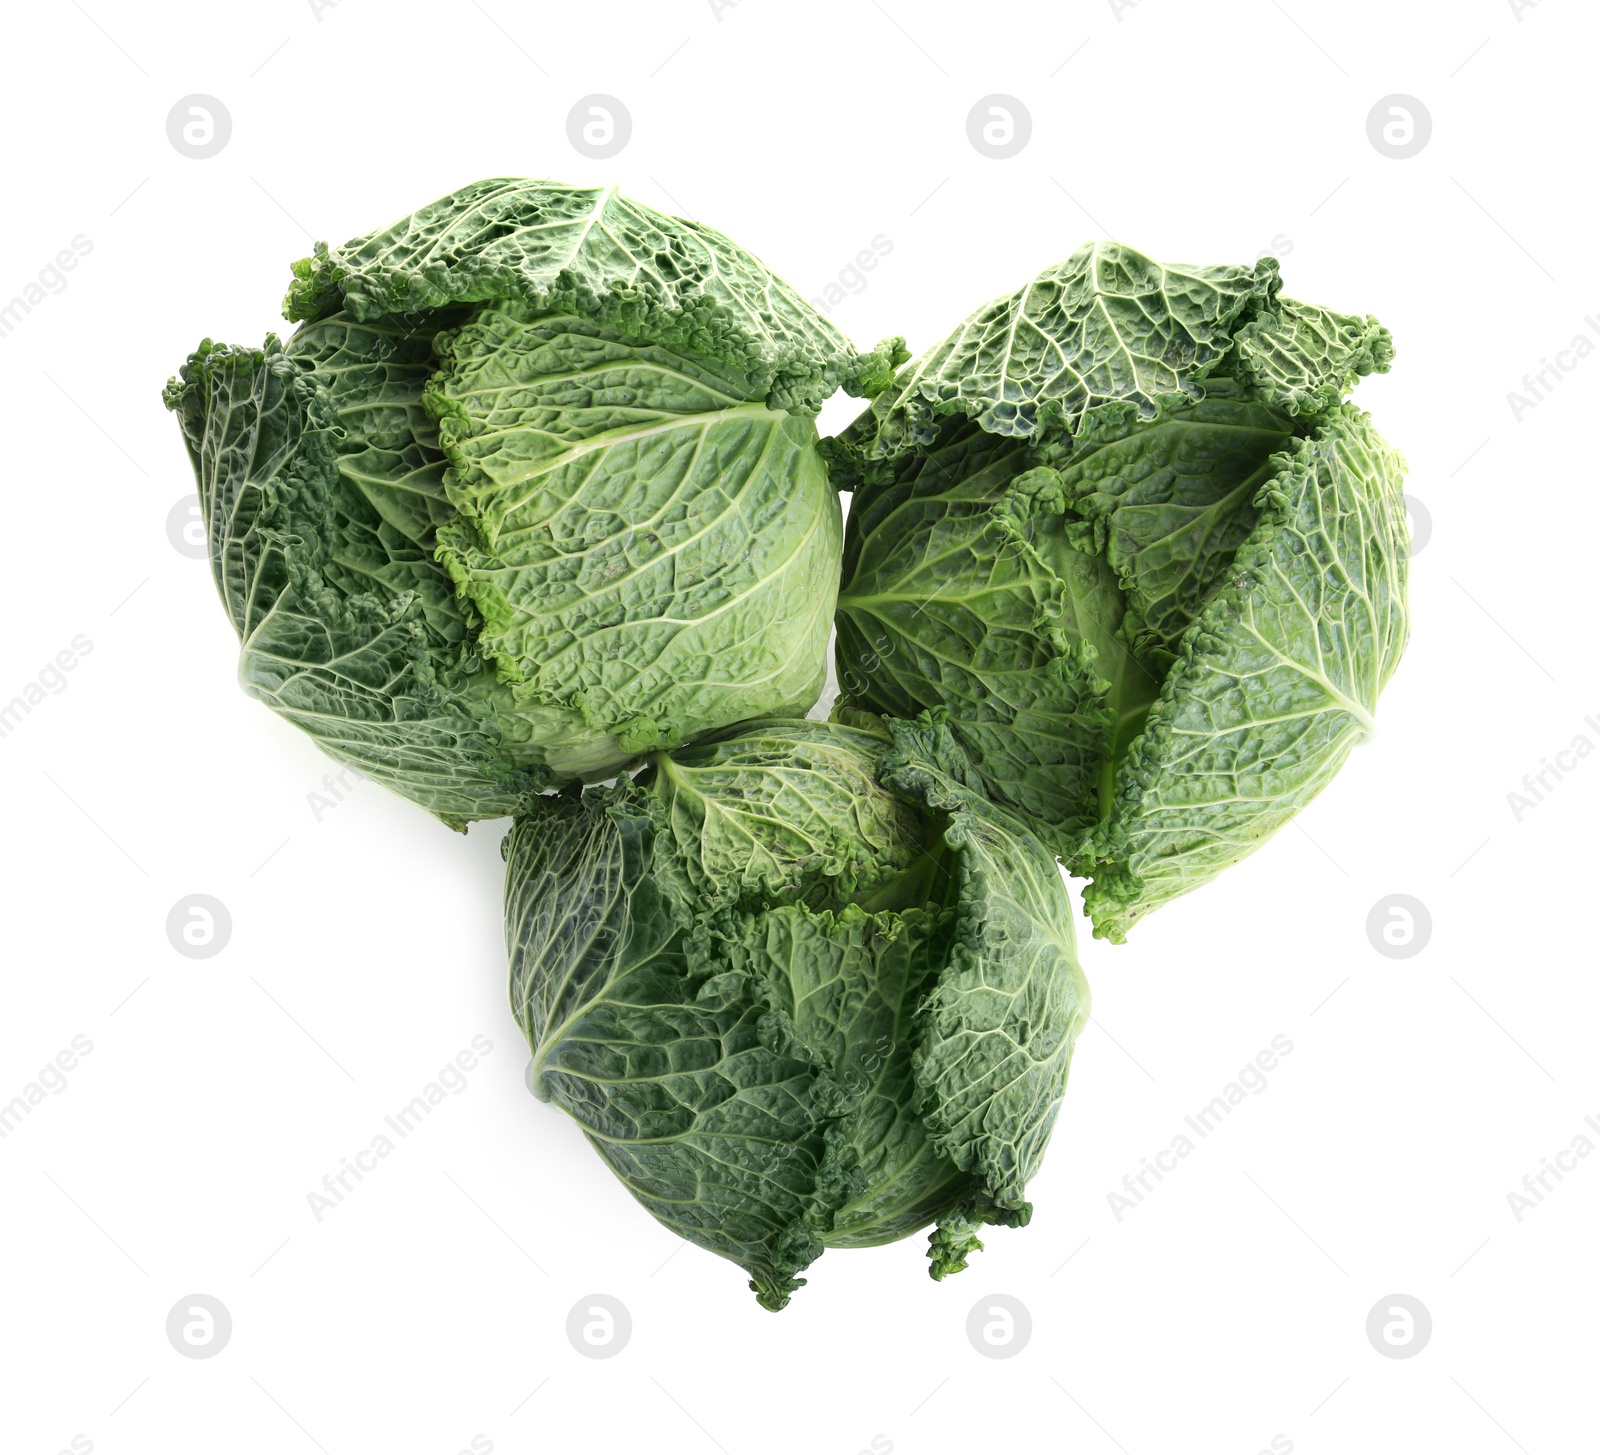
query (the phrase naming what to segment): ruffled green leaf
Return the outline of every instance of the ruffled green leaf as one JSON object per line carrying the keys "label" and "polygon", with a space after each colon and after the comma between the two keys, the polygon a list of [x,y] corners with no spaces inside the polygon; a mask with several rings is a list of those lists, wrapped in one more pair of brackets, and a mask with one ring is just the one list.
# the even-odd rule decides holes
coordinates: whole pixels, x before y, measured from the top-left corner
{"label": "ruffled green leaf", "polygon": [[[422,804],[450,824],[515,813],[547,777],[537,753],[519,751],[518,733],[532,730],[525,721],[506,731],[508,699],[474,648],[444,571],[430,559],[441,464],[419,404],[431,336],[332,319],[286,349],[272,336],[259,351],[204,343],[167,388],[167,403],[180,417],[198,482],[215,584],[241,640],[240,681],[247,691],[311,734],[329,754]],[[306,372],[308,363],[327,363],[327,372]]]}
{"label": "ruffled green leaf", "polygon": [[975,311],[954,332],[907,367],[842,439],[845,449],[877,459],[933,444],[941,417],[956,413],[971,417],[988,433],[1037,442],[1075,432],[1087,414],[1107,404],[1127,401],[1148,417],[1162,395],[1191,392],[1229,353],[1235,331],[1270,306],[1280,285],[1275,260],[1266,257],[1254,267],[1163,265],[1119,243],[1087,243],[1063,263],[1047,268],[1023,288]]}
{"label": "ruffled green leaf", "polygon": [[[838,484],[854,492],[836,625],[842,712],[868,708],[903,716],[941,709],[992,800],[1025,813],[1077,874],[1099,870],[1100,931],[1120,936],[1137,915],[1241,856],[1290,816],[1335,769],[1346,748],[1331,745],[1279,779],[1264,768],[1285,754],[1277,722],[1251,722],[1254,692],[1248,683],[1211,714],[1209,735],[1230,741],[1236,764],[1263,755],[1241,797],[1254,804],[1242,839],[1180,851],[1208,869],[1165,877],[1153,899],[1138,887],[1145,853],[1162,858],[1161,833],[1198,833],[1174,805],[1217,795],[1215,757],[1165,747],[1151,705],[1186,664],[1212,658],[1230,631],[1243,658],[1253,650],[1246,627],[1216,617],[1219,601],[1237,599],[1248,544],[1275,530],[1281,456],[1345,418],[1340,400],[1362,375],[1388,370],[1394,345],[1378,321],[1281,298],[1275,259],[1247,268],[1164,267],[1116,244],[1094,244],[981,310],[908,368],[848,429],[822,446]],[[1375,445],[1350,467],[1372,471],[1366,489],[1397,493],[1398,458]],[[1356,671],[1383,641],[1336,640],[1328,676]],[[1372,569],[1398,569],[1382,553],[1405,550],[1385,535]]]}
{"label": "ruffled green leaf", "polygon": [[1210,600],[1180,642],[1179,658],[1117,778],[1115,807],[1093,852],[1100,862],[1084,898],[1098,935],[1118,940],[1148,911],[1206,881],[1259,846],[1328,784],[1354,744],[1372,732],[1377,699],[1404,651],[1408,632],[1406,597],[1408,555],[1401,457],[1354,407],[1339,406],[1307,437],[1278,456],[1257,523],[1233,562],[1226,587]]}
{"label": "ruffled green leaf", "polygon": [[459,303],[516,300],[544,312],[574,312],[670,348],[728,362],[749,372],[772,407],[811,410],[841,386],[861,394],[881,386],[897,352],[894,340],[859,360],[849,342],[789,286],[717,230],[662,213],[606,187],[586,188],[530,179],[500,178],[467,185],[388,226],[332,249],[320,243],[312,256],[296,263],[283,314],[293,321],[317,319],[342,308],[358,319],[421,313]]}
{"label": "ruffled green leaf", "polygon": [[828,486],[809,419],[766,408],[748,377],[566,315],[535,317],[522,304],[485,308],[437,343],[444,364],[426,395],[451,466],[444,491],[461,515],[439,531],[439,556],[483,621],[478,639],[517,701],[567,709],[619,744],[612,770],[640,752],[677,745],[733,720],[806,711],[820,693],[836,586],[841,524],[837,494]]}
{"label": "ruffled green leaf", "polygon": [[857,486],[847,527],[837,623],[836,662],[843,704],[905,718],[939,707],[992,797],[1034,816],[1065,844],[1096,824],[1101,787],[1115,743],[1136,729],[1158,685],[1121,636],[1122,598],[1113,570],[1073,539],[1067,529],[1058,479],[1046,471],[1025,473],[1030,456],[1021,443],[987,434],[970,422],[947,422],[934,449],[871,467]]}
{"label": "ruffled green leaf", "polygon": [[600,778],[736,720],[806,712],[821,690],[837,574],[841,521],[809,416],[838,385],[866,394],[883,388],[906,355],[896,339],[863,356],[790,288],[720,234],[600,190],[505,179],[472,185],[382,230],[297,263],[285,313],[305,324],[288,343],[256,351],[202,347],[167,393],[183,418],[206,506],[219,501],[217,573],[246,643],[242,674],[252,690],[327,746],[453,822],[511,811],[540,784]]}
{"label": "ruffled green leaf", "polygon": [[1257,519],[1257,493],[1272,474],[1271,457],[1288,443],[1295,427],[1292,418],[1264,405],[1223,396],[1191,401],[1166,400],[1153,421],[1141,422],[1131,409],[1110,414],[1076,442],[1068,462],[1057,473],[1058,503],[1095,527],[1085,543],[1115,571],[1130,615],[1120,634],[1148,660],[1164,669],[1189,623],[1212,593]]}
{"label": "ruffled green leaf", "polygon": [[935,844],[917,816],[876,783],[874,767],[885,743],[872,732],[805,719],[744,723],[695,745],[655,756],[648,780],[652,801],[674,850],[660,871],[676,893],[684,915],[691,918],[732,905],[805,903],[842,905],[913,870]]}
{"label": "ruffled green leaf", "polygon": [[513,1008],[534,1052],[534,1089],[571,1115],[632,1194],[672,1231],[746,1267],[764,1304],[781,1309],[800,1269],[815,1256],[803,1219],[825,1155],[824,1118],[812,1103],[815,1069],[762,1033],[770,1008],[739,978],[691,972],[685,936],[651,877],[655,823],[623,794],[602,789],[539,803],[508,839],[507,929]]}
{"label": "ruffled green leaf", "polygon": [[[983,1196],[1019,1221],[1026,1221],[1025,1185],[1038,1169],[1064,1093],[1073,1046],[1089,1015],[1089,988],[1077,962],[1071,905],[1054,856],[1021,819],[988,802],[945,725],[927,716],[917,723],[891,723],[898,750],[885,761],[881,779],[899,795],[946,817],[946,841],[955,849],[956,913],[949,961],[921,1014],[921,1038],[914,1062],[919,1108],[937,1149],[980,1179]],[[950,1269],[948,1249],[935,1259],[934,1277]]]}
{"label": "ruffled green leaf", "polygon": [[1257,398],[1294,416],[1313,415],[1341,401],[1361,376],[1388,371],[1395,353],[1390,332],[1373,317],[1348,315],[1285,298],[1241,328],[1227,369]]}
{"label": "ruffled green leaf", "polygon": [[811,1223],[823,1247],[866,1247],[894,1241],[921,1229],[973,1194],[975,1181],[936,1149],[916,1106],[913,1066],[918,1005],[943,966],[952,916],[948,910],[866,913],[857,906],[821,913],[796,905],[741,917],[725,951],[731,964],[753,977],[792,1049],[818,1070],[811,1101],[828,1115],[823,1164],[819,1167]]}

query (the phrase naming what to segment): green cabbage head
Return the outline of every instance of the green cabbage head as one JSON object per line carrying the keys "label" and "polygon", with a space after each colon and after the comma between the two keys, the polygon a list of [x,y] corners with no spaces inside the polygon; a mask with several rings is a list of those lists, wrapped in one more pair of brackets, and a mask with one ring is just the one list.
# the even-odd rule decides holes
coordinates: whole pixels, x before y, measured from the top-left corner
{"label": "green cabbage head", "polygon": [[1388,370],[1394,348],[1380,324],[1282,297],[1275,259],[1247,267],[1164,266],[1120,244],[1098,243],[980,310],[907,368],[829,448],[837,484],[853,490],[838,615],[837,667],[846,706],[906,717],[941,707],[991,797],[1030,816],[1074,874],[1092,879],[1084,898],[1098,935],[1118,940],[1150,910],[1204,883],[1263,843],[1330,781],[1354,745],[1372,732],[1377,701],[1407,642],[1407,539],[1400,455],[1344,397],[1361,375]]}
{"label": "green cabbage head", "polygon": [[181,421],[198,482],[217,587],[240,638],[244,689],[313,735],[326,750],[455,824],[514,813],[541,787],[607,777],[648,751],[675,747],[740,718],[804,714],[820,692],[838,575],[841,510],[818,454],[813,414],[840,385],[859,393],[887,379],[896,351],[864,356],[763,265],[718,233],[599,189],[504,178],[471,185],[383,229],[297,263],[283,310],[296,332],[253,349],[203,342],[165,392]]}
{"label": "green cabbage head", "polygon": [[570,1114],[631,1193],[671,1231],[742,1266],[763,1307],[781,1309],[823,1249],[881,1245],[934,1223],[929,1257],[934,1278],[962,1269],[982,1224],[1023,1225],[1032,1211],[1023,1190],[1040,1163],[1062,1097],[1074,1041],[1088,1014],[1088,990],[1076,960],[1070,903],[1055,859],[1018,816],[987,801],[947,727],[930,718],[906,724],[858,714],[853,725],[768,718],[653,757],[634,779],[541,798],[507,837],[506,911],[512,1007],[533,1051],[532,1089]]}

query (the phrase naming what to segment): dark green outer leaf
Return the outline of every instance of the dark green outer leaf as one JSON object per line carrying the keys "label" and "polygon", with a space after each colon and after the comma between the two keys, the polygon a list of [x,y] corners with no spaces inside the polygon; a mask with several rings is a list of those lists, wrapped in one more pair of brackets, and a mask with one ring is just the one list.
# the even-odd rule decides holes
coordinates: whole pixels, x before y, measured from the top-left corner
{"label": "dark green outer leaf", "polygon": [[1352,746],[1372,731],[1377,699],[1404,650],[1408,629],[1406,597],[1408,549],[1402,488],[1403,460],[1358,410],[1340,405],[1282,456],[1257,524],[1232,565],[1226,588],[1210,601],[1189,631],[1146,727],[1117,776],[1115,810],[1095,849],[1094,881],[1084,895],[1097,935],[1120,941],[1142,914],[1197,886],[1254,850],[1318,793],[1338,770]]}
{"label": "dark green outer leaf", "polygon": [[672,1231],[750,1270],[764,1301],[781,1308],[796,1272],[815,1255],[803,1220],[825,1151],[820,1118],[811,1107],[813,1068],[760,1034],[768,1008],[757,998],[690,972],[683,929],[649,875],[656,829],[627,786],[540,802],[508,840],[507,929],[513,1009],[534,1051],[534,1088],[570,1113],[630,1192]]}
{"label": "dark green outer leaf", "polygon": [[1278,410],[1248,400],[1209,397],[1196,401],[1165,400],[1153,421],[1139,421],[1130,408],[1098,421],[1095,430],[1076,441],[1069,460],[1053,478],[1060,491],[1058,504],[1095,525],[1088,547],[1104,557],[1117,575],[1130,614],[1119,633],[1142,654],[1155,672],[1162,675],[1185,630],[1215,589],[1257,519],[1257,494],[1274,472],[1273,455],[1290,441],[1295,421]]}
{"label": "dark green outer leaf", "polygon": [[[463,641],[465,627],[424,546],[433,478],[408,432],[406,406],[384,403],[384,392],[416,403],[429,337],[403,340],[386,328],[368,329],[354,346],[337,319],[328,324],[341,337],[293,343],[287,351],[271,336],[260,351],[204,343],[167,389],[167,402],[180,416],[197,478],[218,591],[241,638],[240,678],[245,690],[309,732],[328,753],[428,808],[450,824],[514,813],[541,783],[541,774],[520,768],[494,718],[498,688],[491,673]],[[339,365],[325,378],[303,373],[300,359],[319,346]]]}
{"label": "dark green outer leaf", "polygon": [[1066,540],[1058,504],[1044,505],[1024,487],[1030,454],[1019,442],[997,438],[964,421],[946,424],[933,451],[871,466],[856,490],[847,527],[836,649],[837,672],[845,703],[908,719],[927,709],[946,708],[948,724],[994,798],[1032,815],[1067,843],[1095,824],[1100,780],[1122,711],[1140,716],[1154,689],[1118,635],[1123,608],[1115,577],[1105,564]]}
{"label": "dark green outer leaf", "polygon": [[948,815],[947,841],[957,850],[957,913],[948,965],[920,1015],[922,1033],[914,1064],[919,1110],[938,1150],[982,1180],[984,1194],[995,1206],[1026,1216],[1025,1185],[1038,1169],[1064,1093],[1073,1045],[1089,1014],[1088,985],[1077,962],[1071,905],[1054,856],[1021,819],[987,801],[947,728],[927,715],[917,723],[891,723],[898,751],[884,763],[883,782],[908,800]]}

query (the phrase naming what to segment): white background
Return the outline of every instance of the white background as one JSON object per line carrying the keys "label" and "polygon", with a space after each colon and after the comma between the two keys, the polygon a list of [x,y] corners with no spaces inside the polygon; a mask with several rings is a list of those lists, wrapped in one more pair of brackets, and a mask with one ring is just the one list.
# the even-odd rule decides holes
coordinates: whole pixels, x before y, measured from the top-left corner
{"label": "white background", "polygon": [[[23,288],[81,233],[93,250],[0,344],[7,455],[0,701],[9,700],[81,632],[93,648],[0,745],[6,828],[0,1102],[81,1035],[94,1049],[0,1144],[0,1449],[105,1452],[444,1455],[471,1448],[768,1453],[1040,1448],[1142,1455],[1298,1452],[1564,1452],[1593,1448],[1600,1156],[1587,1157],[1518,1221],[1506,1196],[1599,1117],[1593,825],[1600,755],[1586,759],[1518,822],[1506,796],[1579,733],[1600,745],[1593,569],[1600,519],[1592,454],[1600,358],[1586,358],[1519,421],[1506,396],[1580,332],[1600,342],[1594,239],[1594,15],[1572,0],[1423,3],[824,3],[480,4],[132,3],[86,0],[11,15],[0,109],[8,141],[0,300]],[[235,643],[203,564],[170,545],[166,519],[192,482],[160,385],[203,335],[249,344],[275,326],[289,261],[495,174],[600,181],[720,227],[813,297],[880,233],[893,250],[831,316],[863,347],[892,332],[925,347],[974,306],[1102,234],[1170,260],[1238,263],[1275,250],[1293,295],[1382,318],[1400,356],[1356,396],[1404,451],[1433,532],[1413,564],[1413,643],[1379,710],[1380,731],[1294,828],[1115,947],[1083,937],[1095,1004],[1027,1230],[995,1231],[968,1273],[934,1285],[921,1242],[824,1256],[786,1313],[759,1310],[735,1268],[678,1242],[636,1207],[559,1113],[532,1100],[503,989],[497,823],[459,837],[370,783],[314,817],[328,760],[234,686]],[[495,1047],[446,1105],[319,1223],[306,1197],[478,1033]],[[1107,1198],[1279,1034],[1294,1048],[1249,1100],[1119,1222]],[[599,1291],[631,1310],[633,1339],[613,1360],[582,1359],[565,1337],[567,1310]],[[567,112],[588,92],[619,97],[634,119],[627,149],[596,163],[568,143]],[[215,1359],[179,1358],[164,1333],[169,1308],[199,1291],[228,1307],[234,1334]],[[973,1303],[1000,1292],[1027,1305],[1033,1338],[1014,1359],[979,1358],[964,1331]],[[164,931],[169,908],[200,891],[228,906],[233,937],[212,960],[179,957]],[[990,161],[967,142],[967,112],[989,92],[1022,100],[1034,135],[1015,159]],[[1364,1332],[1369,1308],[1397,1292],[1426,1305],[1434,1333],[1414,1359],[1380,1358]],[[1428,146],[1397,162],[1368,141],[1367,113],[1391,92],[1420,98],[1434,122]],[[1368,911],[1396,892],[1428,906],[1432,940],[1410,960],[1383,958],[1367,939]],[[168,144],[168,110],[196,91],[224,101],[233,137],[202,162]]]}

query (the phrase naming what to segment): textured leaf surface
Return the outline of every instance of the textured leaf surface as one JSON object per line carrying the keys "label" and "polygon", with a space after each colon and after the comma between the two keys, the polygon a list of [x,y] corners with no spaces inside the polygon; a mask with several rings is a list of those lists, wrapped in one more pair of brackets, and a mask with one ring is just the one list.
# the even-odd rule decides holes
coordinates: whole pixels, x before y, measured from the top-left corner
{"label": "textured leaf surface", "polygon": [[817,454],[812,423],[749,399],[750,380],[569,316],[531,318],[526,307],[487,308],[440,342],[446,365],[428,394],[452,468],[445,490],[462,517],[440,530],[441,557],[484,620],[479,639],[519,701],[571,709],[632,753],[680,743],[732,720],[807,710],[820,690],[836,585],[841,524],[838,503]]}
{"label": "textured leaf surface", "polygon": [[1096,787],[1113,728],[1103,671],[1120,674],[1128,650],[1113,638],[1120,621],[1120,596],[1110,572],[1063,540],[1060,523],[1030,506],[1007,510],[1011,485],[1030,458],[1021,446],[964,422],[944,427],[938,448],[874,469],[856,487],[847,529],[835,661],[846,704],[908,719],[935,706],[947,708],[952,729],[993,795],[1073,834],[1093,824]]}
{"label": "textured leaf surface", "polygon": [[[218,590],[242,642],[240,677],[246,690],[310,733],[329,753],[453,822],[514,813],[541,781],[535,755],[520,753],[495,719],[508,699],[470,645],[446,575],[429,557],[442,467],[418,402],[428,367],[430,334],[333,318],[285,349],[271,336],[260,351],[203,344],[168,390],[168,404],[179,413],[196,472]],[[313,361],[327,372],[305,373]]]}
{"label": "textured leaf surface", "polygon": [[[1150,716],[1159,691],[1199,659],[1255,650],[1244,625],[1216,614],[1244,586],[1247,550],[1280,528],[1283,454],[1345,417],[1340,400],[1361,376],[1389,369],[1394,345],[1378,321],[1280,297],[1275,259],[1250,269],[1162,266],[1118,244],[1091,244],[1015,293],[984,307],[905,370],[850,427],[822,445],[841,487],[854,491],[836,630],[842,714],[864,707],[903,716],[940,708],[993,800],[1026,813],[1078,874],[1099,868],[1097,931],[1120,936],[1142,910],[1206,879],[1279,827],[1336,769],[1350,743],[1331,717],[1291,751],[1281,740],[1297,731],[1271,717],[1252,723],[1258,689],[1248,682],[1212,704],[1208,734],[1228,751],[1180,753],[1160,736],[1176,708]],[[1179,805],[1224,797],[1217,778],[1250,775],[1237,814],[1209,850],[1183,839],[1208,830],[1184,822]],[[1352,626],[1327,647],[1330,682],[1389,646]],[[1397,493],[1398,456],[1376,444],[1351,456],[1346,474],[1371,469],[1367,490]],[[1196,864],[1195,873],[1167,872],[1147,903],[1138,878],[1147,857]],[[1405,548],[1382,536],[1369,571],[1404,574],[1384,553]],[[1319,730],[1336,740],[1314,750]]]}
{"label": "textured leaf surface", "polygon": [[1128,415],[1078,442],[1060,475],[1062,504],[1096,526],[1092,546],[1117,573],[1131,616],[1121,633],[1132,642],[1148,631],[1169,662],[1185,629],[1212,592],[1257,520],[1256,494],[1273,473],[1272,456],[1291,439],[1293,419],[1264,405],[1227,398],[1208,398],[1196,402],[1171,404],[1147,425]]}
{"label": "textured leaf surface", "polygon": [[732,721],[809,709],[822,685],[840,542],[839,504],[818,455],[809,413],[841,383],[858,391],[882,388],[905,354],[897,340],[866,356],[754,259],[712,229],[666,216],[604,189],[505,178],[472,185],[348,246],[297,263],[285,313],[306,326],[261,351],[202,346],[167,392],[181,416],[213,530],[219,586],[244,640],[242,680],[326,747],[455,823],[511,811],[541,783],[595,779]]}
{"label": "textured leaf surface", "polygon": [[1269,304],[1279,286],[1275,260],[1265,259],[1255,267],[1162,265],[1117,242],[1085,244],[1065,262],[1046,269],[1023,288],[976,311],[952,334],[909,365],[850,432],[846,444],[873,458],[932,444],[940,415],[969,414],[989,433],[1027,439],[1074,432],[1088,412],[1112,402],[1130,402],[1148,417],[1162,395],[1188,392],[1228,354],[1236,328]]}
{"label": "textured leaf surface", "polygon": [[675,852],[661,870],[678,894],[687,915],[751,902],[841,904],[912,869],[933,846],[918,816],[877,784],[874,774],[885,740],[869,732],[805,719],[745,723],[689,747],[654,757],[651,788]]}
{"label": "textured leaf surface", "polygon": [[1341,405],[1285,455],[1256,526],[1233,563],[1228,586],[1207,605],[1182,643],[1181,656],[1116,782],[1116,805],[1100,849],[1105,858],[1084,898],[1098,934],[1118,940],[1147,911],[1209,879],[1256,848],[1327,784],[1356,742],[1371,731],[1377,699],[1402,654],[1407,636],[1406,583],[1408,550],[1402,488],[1403,462],[1358,410]]}
{"label": "textured leaf surface", "polygon": [[923,722],[893,724],[899,752],[887,765],[883,779],[895,792],[948,816],[947,840],[957,851],[957,917],[949,963],[922,1013],[922,1036],[914,1062],[920,1108],[938,1149],[982,1180],[987,1197],[1000,1207],[1026,1214],[1024,1186],[1038,1169],[1065,1090],[1072,1048],[1089,1012],[1088,986],[1077,963],[1071,904],[1054,857],[1020,819],[994,806],[966,776],[966,763],[946,728]]}
{"label": "textured leaf surface", "polygon": [[[667,779],[659,760],[648,790],[631,783],[538,801],[508,839],[507,928],[513,1010],[534,1051],[536,1090],[570,1113],[637,1199],[672,1230],[746,1268],[763,1304],[780,1309],[799,1282],[794,1277],[829,1244],[858,1246],[905,1236],[972,1193],[972,1180],[935,1151],[912,1104],[913,1014],[928,981],[939,972],[950,916],[938,907],[871,914],[840,900],[856,883],[809,862],[818,910],[797,902],[792,885],[747,898],[753,908],[730,913],[686,895],[674,806],[689,791]],[[747,811],[735,837],[767,867],[788,860],[796,840],[774,808],[794,803],[797,781],[859,757],[858,776],[886,744],[874,734],[820,724],[782,724],[794,749],[757,731],[746,754],[733,754],[705,793],[734,802],[787,765],[792,775]],[[919,823],[867,777],[863,784],[890,809],[885,828]],[[887,846],[886,859],[899,866],[918,850],[915,841]],[[830,763],[806,752],[829,738],[841,745]]]}
{"label": "textured leaf surface", "polygon": [[658,343],[728,360],[750,371],[774,407],[813,408],[836,389],[885,372],[886,360],[876,354],[859,361],[847,340],[788,286],[722,234],[699,223],[661,213],[610,188],[582,188],[532,179],[506,178],[477,182],[332,251],[324,245],[298,264],[283,309],[290,320],[316,319],[343,307],[359,319],[420,312],[463,302],[518,300],[544,311],[572,311],[621,325]]}
{"label": "textured leaf surface", "polygon": [[[668,1228],[745,1268],[763,1305],[780,1309],[824,1247],[886,1243],[937,1221],[932,1270],[939,1277],[962,1267],[982,1222],[1026,1222],[1022,1186],[1043,1149],[1086,998],[1073,953],[1068,901],[1052,859],[1028,834],[964,784],[968,770],[949,732],[800,722],[772,722],[658,759],[634,781],[538,799],[509,836],[506,902],[512,1007],[534,1051],[535,1089],[575,1118],[632,1194]],[[853,798],[875,815],[856,844],[832,840]]]}
{"label": "textured leaf surface", "polygon": [[1390,333],[1372,316],[1347,315],[1290,299],[1280,299],[1277,306],[1241,328],[1229,370],[1258,398],[1293,415],[1310,415],[1338,403],[1362,375],[1387,372],[1395,354]]}
{"label": "textured leaf surface", "polygon": [[825,1151],[821,1110],[813,1105],[814,1068],[761,1034],[768,1007],[737,984],[690,973],[682,931],[650,877],[654,824],[621,794],[593,789],[582,801],[570,796],[542,803],[514,828],[508,845],[507,928],[513,1009],[534,1050],[534,1085],[573,1117],[627,1188],[657,1219],[682,1236],[747,1268],[764,1303],[781,1308],[798,1268],[810,1261],[812,1237],[802,1223]]}
{"label": "textured leaf surface", "polygon": [[793,905],[743,919],[729,961],[756,980],[791,1044],[818,1070],[812,1103],[829,1110],[824,1158],[818,1176],[816,1233],[824,1247],[866,1247],[893,1241],[927,1226],[974,1192],[974,1180],[936,1149],[916,1109],[912,1066],[918,1001],[939,973],[947,947],[950,915],[916,910],[869,915],[854,905],[837,914]]}

